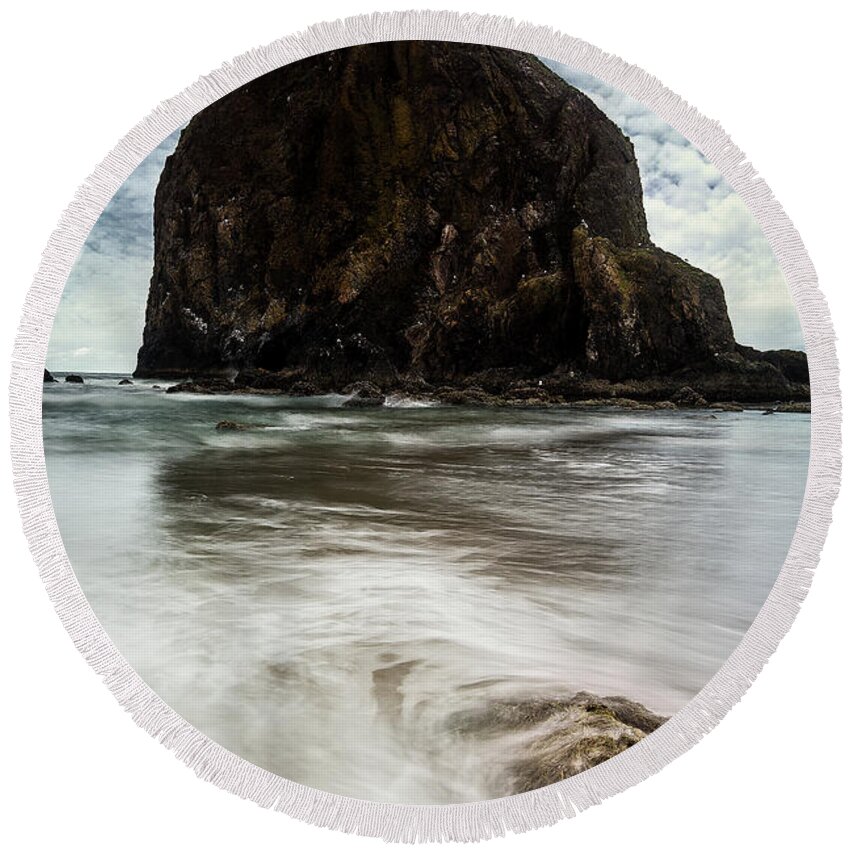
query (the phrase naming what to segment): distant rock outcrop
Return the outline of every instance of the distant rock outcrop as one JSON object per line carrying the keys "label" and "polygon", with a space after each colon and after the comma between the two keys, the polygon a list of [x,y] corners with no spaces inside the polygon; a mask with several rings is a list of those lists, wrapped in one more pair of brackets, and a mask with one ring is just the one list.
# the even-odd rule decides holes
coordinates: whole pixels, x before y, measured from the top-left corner
{"label": "distant rock outcrop", "polygon": [[73,374],[68,374],[64,379],[66,383],[83,384],[84,380],[81,375]]}
{"label": "distant rock outcrop", "polygon": [[155,202],[155,262],[136,376],[213,377],[238,372],[238,386],[290,392],[299,381],[337,391],[353,381],[373,381],[385,391],[403,384],[456,385],[483,373],[501,373],[504,382],[576,371],[586,377],[613,381],[668,376],[684,369],[730,377],[717,392],[734,395],[767,376],[773,397],[792,397],[791,384],[805,382],[805,354],[756,352],[736,345],[719,280],[652,244],[647,228],[638,168],[631,142],[595,105],[534,57],[505,49],[443,42],[408,41],[363,45],[322,54],[266,74],[206,108],[191,120],[162,173]]}
{"label": "distant rock outcrop", "polygon": [[55,378],[45,367],[44,372],[43,383],[52,383],[57,382]]}

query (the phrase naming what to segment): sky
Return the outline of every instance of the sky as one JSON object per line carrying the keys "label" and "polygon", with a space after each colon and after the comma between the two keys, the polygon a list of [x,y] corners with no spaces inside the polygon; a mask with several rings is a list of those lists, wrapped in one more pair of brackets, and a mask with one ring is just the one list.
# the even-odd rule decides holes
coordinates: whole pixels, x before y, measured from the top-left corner
{"label": "sky", "polygon": [[[737,341],[760,349],[803,348],[802,331],[785,281],[767,241],[744,204],[705,157],[685,138],[640,103],[592,76],[544,59],[550,68],[589,96],[633,141],[640,170],[649,229],[654,243],[721,279]],[[179,129],[163,141],[126,180],[96,222],[66,283],[49,344],[47,368],[58,371],[131,373],[134,368],[143,328],[146,299],[153,266],[153,198],[165,160],[177,144]]]}

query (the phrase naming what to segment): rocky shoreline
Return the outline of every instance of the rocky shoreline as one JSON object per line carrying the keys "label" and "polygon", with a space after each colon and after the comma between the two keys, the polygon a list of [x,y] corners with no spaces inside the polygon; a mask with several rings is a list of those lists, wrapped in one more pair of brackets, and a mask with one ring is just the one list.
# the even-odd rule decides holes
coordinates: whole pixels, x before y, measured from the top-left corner
{"label": "rocky shoreline", "polygon": [[[168,394],[223,395],[259,395],[298,398],[335,394],[349,397],[342,403],[345,408],[377,408],[405,401],[433,403],[452,406],[527,409],[561,407],[580,409],[608,408],[632,411],[705,409],[709,411],[740,412],[747,409],[775,413],[811,413],[807,384],[792,385],[792,391],[772,396],[765,391],[753,392],[742,386],[737,393],[717,393],[697,378],[692,385],[672,378],[659,378],[653,381],[613,382],[586,377],[570,377],[568,381],[553,375],[535,380],[503,380],[490,375],[476,376],[460,384],[432,386],[421,380],[398,381],[382,387],[370,381],[359,381],[340,387],[324,382],[307,379],[298,371],[272,372],[253,370],[249,373],[239,373],[234,378],[199,376],[180,381],[163,389]],[[222,430],[244,430],[252,426],[225,420],[217,426]],[[82,376],[70,374],[63,379],[65,383],[84,384]],[[57,383],[57,379],[45,368],[44,383]],[[119,386],[130,386],[134,381],[124,378],[117,381]],[[154,385],[152,389],[163,390],[162,386]]]}
{"label": "rocky shoreline", "polygon": [[788,385],[784,392],[769,393],[770,387],[749,386],[742,382],[719,387],[716,376],[700,375],[637,381],[613,382],[575,374],[547,376],[535,379],[524,379],[502,374],[480,374],[454,385],[432,386],[421,380],[398,381],[382,385],[369,381],[359,381],[342,386],[307,378],[297,370],[274,372],[252,370],[238,374],[233,378],[201,376],[177,382],[165,391],[170,394],[184,393],[210,395],[273,395],[300,397],[334,394],[349,396],[343,406],[350,408],[376,408],[398,399],[438,403],[455,406],[499,408],[538,408],[565,407],[581,409],[613,408],[631,411],[697,409],[732,412],[754,409],[770,412],[810,413],[808,385]]}

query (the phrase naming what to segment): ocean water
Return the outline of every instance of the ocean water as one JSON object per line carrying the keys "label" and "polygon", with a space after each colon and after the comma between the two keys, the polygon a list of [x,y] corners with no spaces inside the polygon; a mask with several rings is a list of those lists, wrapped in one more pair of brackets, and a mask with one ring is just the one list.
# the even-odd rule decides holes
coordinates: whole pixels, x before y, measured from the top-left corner
{"label": "ocean water", "polygon": [[[785,559],[804,493],[809,453],[808,414],[476,409],[397,403],[382,409],[343,409],[341,396],[304,399],[167,395],[145,380],[120,388],[117,376],[87,376],[85,385],[49,384],[44,387],[44,446],[56,514],[68,556],[95,613],[121,653],[170,706],[215,741],[264,768],[312,787],[362,799],[427,804],[484,800],[510,792],[507,773],[517,742],[497,735],[483,740],[458,734],[454,718],[502,699],[569,696],[579,690],[629,697],[664,715],[675,712],[694,696],[727,658],[759,611]],[[268,426],[250,431],[217,431],[214,425],[225,419]]]}

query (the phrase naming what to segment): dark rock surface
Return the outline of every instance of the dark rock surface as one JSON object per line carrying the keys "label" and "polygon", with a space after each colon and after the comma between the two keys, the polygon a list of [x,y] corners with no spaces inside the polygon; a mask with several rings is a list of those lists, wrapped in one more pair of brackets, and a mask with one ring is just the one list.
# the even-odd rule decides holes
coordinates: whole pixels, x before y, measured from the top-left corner
{"label": "dark rock surface", "polygon": [[49,383],[56,382],[56,380],[52,374],[45,368],[44,372],[43,383]]}
{"label": "dark rock surface", "polygon": [[257,390],[267,390],[288,393],[295,383],[303,380],[304,376],[303,371],[298,369],[289,369],[276,372],[255,368],[253,369],[245,369],[238,373],[234,381],[235,386]]}
{"label": "dark rock surface", "polygon": [[133,381],[129,379],[126,378],[119,380],[118,385],[120,386],[133,385]]}
{"label": "dark rock surface", "polygon": [[807,402],[792,401],[790,402],[784,402],[779,404],[776,409],[776,412],[787,413],[811,413],[811,404]]}
{"label": "dark rock surface", "polygon": [[809,374],[806,354],[800,351],[783,349],[760,352],[752,347],[737,345],[737,352],[743,357],[745,362],[753,364],[769,364],[777,370],[789,381],[793,383],[809,385]]}
{"label": "dark rock surface", "polygon": [[180,382],[171,386],[166,389],[167,394],[183,393],[202,394],[229,394],[233,392],[235,388],[231,382],[225,379],[208,377],[197,380],[191,380]]}
{"label": "dark rock surface", "polygon": [[380,407],[384,405],[385,401],[384,397],[374,398],[358,396],[353,396],[343,403],[343,407],[350,408],[369,408]]}
{"label": "dark rock surface", "polygon": [[689,386],[684,386],[675,392],[670,400],[678,407],[707,407],[708,404],[702,396]]}
{"label": "dark rock surface", "polygon": [[[797,352],[757,352],[735,344],[720,281],[650,243],[639,175],[631,142],[592,102],[531,56],[498,48],[437,42],[398,42],[367,45],[321,54],[264,76],[209,106],[189,123],[162,173],[155,204],[155,264],[136,376],[208,378],[238,372],[235,385],[251,390],[290,392],[300,384],[337,392],[353,381],[373,381],[387,391],[414,384],[461,389],[470,378],[491,396],[504,394],[512,382],[576,372],[578,385],[555,392],[566,397],[592,397],[580,383],[667,380],[655,398],[666,399],[686,383],[706,399],[807,398],[805,356]],[[502,373],[501,388],[486,387],[479,376]],[[526,397],[546,404],[545,393]]]}
{"label": "dark rock surface", "polygon": [[513,756],[505,767],[507,794],[522,793],[552,784],[588,769],[624,751],[661,726],[667,718],[654,714],[641,704],[622,697],[600,697],[581,691],[572,698],[547,700],[541,699],[495,703],[482,711],[462,713],[452,718],[451,727],[460,735],[483,737],[512,735],[514,740]]}
{"label": "dark rock surface", "polygon": [[84,384],[84,380],[81,375],[73,374],[69,374],[64,379],[66,383]]}
{"label": "dark rock surface", "polygon": [[300,380],[292,384],[289,389],[289,394],[293,396],[309,397],[317,395],[321,393],[321,389],[313,382],[309,380]]}
{"label": "dark rock surface", "polygon": [[216,430],[229,431],[243,431],[252,430],[265,427],[261,425],[249,423],[242,423],[229,420],[221,420],[216,425]]}
{"label": "dark rock surface", "polygon": [[361,398],[384,399],[384,394],[381,388],[370,382],[366,381],[357,381],[343,388],[343,393]]}
{"label": "dark rock surface", "polygon": [[343,392],[352,396],[344,402],[343,407],[358,408],[379,407],[384,405],[385,401],[385,396],[381,389],[371,382],[363,381],[365,382],[356,382],[344,388]]}

